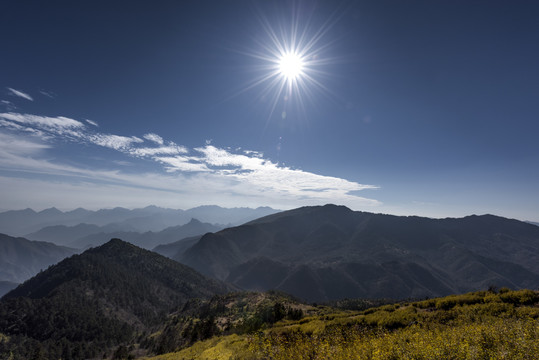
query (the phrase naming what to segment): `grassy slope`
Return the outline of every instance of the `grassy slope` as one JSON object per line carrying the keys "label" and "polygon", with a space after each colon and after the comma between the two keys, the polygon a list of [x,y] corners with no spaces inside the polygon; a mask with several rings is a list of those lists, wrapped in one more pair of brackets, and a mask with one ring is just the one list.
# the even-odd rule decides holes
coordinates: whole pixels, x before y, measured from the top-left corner
{"label": "grassy slope", "polygon": [[297,321],[283,320],[266,329],[250,335],[231,335],[216,337],[193,345],[181,351],[152,358],[156,360],[183,359],[216,359],[229,360],[276,359],[473,359],[535,359],[539,357],[539,293],[528,290],[512,291],[503,290],[499,292],[484,291],[418,302],[389,305],[363,311],[345,311],[319,307],[317,313]]}

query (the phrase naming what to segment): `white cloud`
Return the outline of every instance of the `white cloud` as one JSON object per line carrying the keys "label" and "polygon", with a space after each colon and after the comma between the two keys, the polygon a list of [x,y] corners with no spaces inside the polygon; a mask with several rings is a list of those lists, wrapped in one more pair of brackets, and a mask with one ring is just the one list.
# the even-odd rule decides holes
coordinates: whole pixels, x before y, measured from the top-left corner
{"label": "white cloud", "polygon": [[[225,206],[235,199],[237,205],[238,199],[247,206],[245,199],[250,199],[254,205],[270,205],[282,208],[311,204],[335,202],[355,207],[380,205],[378,201],[357,196],[356,191],[378,188],[371,185],[365,185],[352,181],[282,166],[264,158],[262,153],[256,151],[223,149],[209,144],[195,148],[193,155],[187,157],[188,149],[169,141],[154,133],[145,134],[143,138],[160,145],[156,147],[143,146],[144,140],[138,137],[99,133],[76,120],[64,117],[51,117],[11,113],[0,113],[0,127],[15,133],[11,135],[3,134],[0,140],[12,139],[0,148],[0,168],[5,170],[22,171],[36,176],[40,174],[59,178],[62,182],[89,182],[95,185],[100,183],[129,188],[150,188],[160,192],[165,197],[171,194],[181,194],[199,198],[199,203],[213,203]],[[115,150],[135,158],[150,160],[162,165],[164,171],[135,175],[116,170],[87,169],[86,165],[76,166],[62,164],[59,160],[51,161],[44,156],[57,137],[81,144],[93,144]],[[41,141],[22,141],[24,133],[33,135]],[[106,165],[118,169],[117,159],[111,159]],[[126,170],[132,172],[135,167],[131,166]]]}
{"label": "white cloud", "polygon": [[86,122],[91,125],[97,127],[99,127],[98,123],[94,121],[87,119],[85,119]]}
{"label": "white cloud", "polygon": [[142,136],[146,139],[154,142],[160,145],[163,145],[164,143],[163,138],[160,136],[156,134],[152,133],[149,133]]}
{"label": "white cloud", "polygon": [[17,156],[24,155],[29,155],[37,153],[45,149],[51,148],[50,145],[32,141],[29,140],[25,137],[17,137],[8,135],[0,132],[0,156],[5,158],[7,154],[16,154]]}
{"label": "white cloud", "polygon": [[17,107],[11,102],[7,100],[2,100],[0,101],[7,111],[11,111],[17,109]]}
{"label": "white cloud", "polygon": [[[260,158],[263,158],[263,153],[257,151],[249,150],[244,150],[243,153],[248,156],[252,156]],[[240,148],[235,149],[238,151],[242,149]]]}
{"label": "white cloud", "polygon": [[[361,198],[348,193],[367,189],[376,189],[376,186],[360,184],[343,179],[311,173],[279,166],[271,161],[259,158],[256,152],[251,157],[244,155],[233,154],[223,149],[219,149],[213,146],[208,146],[194,149],[204,154],[203,161],[212,166],[223,167],[228,166],[226,170],[219,172],[223,176],[233,178],[243,184],[247,183],[263,191],[277,193],[298,198],[306,197],[330,200],[334,199]],[[377,200],[362,199],[367,203],[374,205],[378,204]]]}
{"label": "white cloud", "polygon": [[266,161],[266,160],[256,157],[250,157],[245,155],[233,154],[226,150],[217,148],[211,145],[208,145],[204,147],[195,148],[196,151],[201,152],[204,156],[202,160],[212,166],[222,167],[229,166],[237,166],[242,169],[251,170],[259,169],[263,167]]}
{"label": "white cloud", "polygon": [[166,165],[166,170],[169,172],[181,171],[190,172],[205,172],[210,171],[206,165],[201,163],[194,162],[190,162],[191,160],[190,158],[181,156],[176,156],[174,157],[154,157],[155,160]]}
{"label": "white cloud", "polygon": [[130,154],[135,156],[142,157],[160,155],[173,155],[180,154],[188,152],[186,148],[181,146],[173,145],[164,146],[153,148],[133,148],[129,150]]}
{"label": "white cloud", "polygon": [[8,113],[0,113],[0,118],[11,121],[14,121],[23,124],[36,126],[48,129],[76,128],[83,128],[84,124],[76,120],[65,117],[52,117],[33,115],[28,114]]}
{"label": "white cloud", "polygon": [[8,87],[7,89],[14,95],[25,99],[31,101],[33,101],[33,98],[29,95],[21,91],[11,88]]}
{"label": "white cloud", "polygon": [[48,97],[50,98],[54,98],[57,96],[54,93],[45,91],[43,90],[38,91],[43,95]]}
{"label": "white cloud", "polygon": [[141,143],[144,141],[139,138],[134,136],[128,137],[116,135],[106,134],[94,134],[87,136],[87,139],[93,143],[98,145],[116,150],[124,151],[128,151],[133,143]]}

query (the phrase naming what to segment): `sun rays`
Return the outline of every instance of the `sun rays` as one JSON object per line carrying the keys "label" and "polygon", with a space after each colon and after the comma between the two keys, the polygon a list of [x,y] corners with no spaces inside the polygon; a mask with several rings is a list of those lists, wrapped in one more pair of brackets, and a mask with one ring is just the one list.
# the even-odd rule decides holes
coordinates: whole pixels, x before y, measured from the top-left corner
{"label": "sun rays", "polygon": [[302,114],[306,113],[307,102],[316,103],[315,95],[320,94],[327,95],[332,93],[322,80],[331,76],[324,68],[336,62],[335,57],[329,55],[329,50],[332,43],[328,38],[328,33],[337,21],[335,13],[321,24],[314,24],[312,13],[293,8],[288,17],[284,16],[272,19],[260,12],[258,19],[262,36],[254,37],[255,47],[242,52],[257,62],[253,69],[259,74],[239,92],[255,89],[259,89],[258,99],[263,99],[270,105],[268,120],[272,117],[278,107],[282,107],[282,114],[287,114],[287,108],[296,107]]}

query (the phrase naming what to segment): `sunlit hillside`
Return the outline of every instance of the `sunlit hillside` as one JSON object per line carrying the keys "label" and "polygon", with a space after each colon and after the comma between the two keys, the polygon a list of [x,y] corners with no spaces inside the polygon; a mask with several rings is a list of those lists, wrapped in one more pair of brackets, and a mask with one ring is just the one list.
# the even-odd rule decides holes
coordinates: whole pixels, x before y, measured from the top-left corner
{"label": "sunlit hillside", "polygon": [[272,359],[419,359],[536,359],[539,354],[539,293],[531,290],[512,291],[505,289],[484,291],[414,302],[403,302],[360,311],[347,311],[318,306],[315,315],[307,316],[299,320],[282,320],[271,326],[265,325],[249,334],[232,334],[212,338],[177,352],[165,354],[150,359],[157,360],[182,359],[235,359],[239,360]]}

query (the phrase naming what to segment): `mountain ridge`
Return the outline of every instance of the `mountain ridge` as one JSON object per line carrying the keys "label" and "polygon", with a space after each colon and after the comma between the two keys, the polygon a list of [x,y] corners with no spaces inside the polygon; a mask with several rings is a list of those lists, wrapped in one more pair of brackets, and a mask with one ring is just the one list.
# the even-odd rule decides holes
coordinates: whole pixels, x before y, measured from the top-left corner
{"label": "mountain ridge", "polygon": [[163,208],[151,205],[144,208],[129,209],[118,207],[111,209],[88,210],[81,208],[63,212],[55,208],[50,208],[37,212],[29,208],[22,210],[10,210],[0,213],[0,231],[15,236],[23,236],[37,231],[45,227],[58,225],[73,226],[82,223],[104,226],[114,224],[120,229],[139,232],[152,231],[160,231],[168,227],[186,224],[192,218],[196,218],[203,222],[227,225],[237,225],[277,211],[268,207],[250,208],[225,208],[214,205],[203,206],[185,210]]}
{"label": "mountain ridge", "polygon": [[[173,258],[215,278],[229,281],[248,290],[268,290],[274,288],[310,301],[324,301],[347,297],[389,297],[396,298],[438,296],[475,290],[493,285],[517,288],[539,286],[539,228],[530,224],[493,215],[474,215],[461,218],[434,219],[415,216],[408,217],[353,211],[345,207],[328,204],[324,206],[304,207],[274,214],[238,226],[202,236],[198,242]],[[268,283],[256,279],[267,279],[267,273],[282,274]],[[337,289],[333,284],[342,284]]]}

